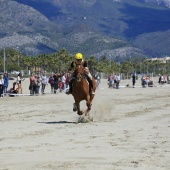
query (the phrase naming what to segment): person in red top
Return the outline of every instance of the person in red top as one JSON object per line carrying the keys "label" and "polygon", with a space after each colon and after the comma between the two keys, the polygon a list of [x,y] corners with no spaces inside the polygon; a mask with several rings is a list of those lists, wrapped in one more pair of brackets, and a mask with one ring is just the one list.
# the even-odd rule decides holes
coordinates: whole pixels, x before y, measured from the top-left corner
{"label": "person in red top", "polygon": [[32,76],[30,78],[30,87],[29,85],[30,94],[32,94],[36,93],[36,86],[34,74],[32,74]]}

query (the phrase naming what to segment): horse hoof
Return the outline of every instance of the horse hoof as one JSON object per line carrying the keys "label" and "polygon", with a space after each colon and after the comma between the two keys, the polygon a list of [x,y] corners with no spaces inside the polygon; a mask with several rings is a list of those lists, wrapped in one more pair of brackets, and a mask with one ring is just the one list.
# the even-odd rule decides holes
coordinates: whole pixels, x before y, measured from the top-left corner
{"label": "horse hoof", "polygon": [[83,111],[79,111],[78,114],[79,115],[83,115],[84,112]]}
{"label": "horse hoof", "polygon": [[78,110],[75,108],[73,108],[73,111],[76,112]]}
{"label": "horse hoof", "polygon": [[89,116],[82,116],[84,117],[79,117],[78,122],[79,123],[88,123],[93,122],[93,118]]}
{"label": "horse hoof", "polygon": [[76,112],[77,110],[76,104],[74,102],[73,107],[73,111]]}

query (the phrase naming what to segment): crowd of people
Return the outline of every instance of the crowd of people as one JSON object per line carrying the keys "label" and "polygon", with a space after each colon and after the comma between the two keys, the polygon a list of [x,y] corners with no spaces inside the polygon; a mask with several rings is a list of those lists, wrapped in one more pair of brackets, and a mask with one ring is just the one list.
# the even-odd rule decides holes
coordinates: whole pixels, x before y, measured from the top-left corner
{"label": "crowd of people", "polygon": [[8,73],[3,73],[5,74],[1,74],[0,77],[0,97],[2,97],[2,95],[8,91],[9,79]]}
{"label": "crowd of people", "polygon": [[[111,88],[119,89],[120,80],[121,80],[120,76],[119,74],[115,75],[111,74],[108,77],[108,87]],[[141,84],[142,88],[146,88],[147,86],[149,87],[153,87],[153,79],[152,81],[149,75],[144,76],[146,75],[143,75],[141,78]],[[167,77],[163,75],[160,75],[159,73],[159,79],[158,81],[159,85],[162,85],[169,82],[170,84],[170,76],[167,76]],[[138,77],[134,72],[131,76],[132,83],[132,87],[135,88],[136,81],[138,78]],[[127,87],[131,87],[128,83],[126,86]]]}
{"label": "crowd of people", "polygon": [[10,88],[8,88],[9,84],[9,74],[7,73],[3,73],[5,74],[1,74],[0,77],[0,97],[1,97],[5,94],[22,94],[22,90],[21,81],[25,80],[23,79],[25,78],[23,78],[21,73],[18,74],[17,77],[16,81],[14,82],[12,87]]}
{"label": "crowd of people", "polygon": [[[59,92],[66,92],[67,89],[69,89],[69,85],[70,73],[60,73],[56,72],[55,74],[52,74],[49,76],[46,75],[46,72],[42,72],[44,73],[38,73],[36,74],[32,73],[29,79],[29,87],[30,95],[34,95],[45,94],[45,91],[46,85],[50,85],[51,91],[51,93],[57,94],[55,93]],[[9,82],[9,74],[7,73],[2,74],[0,76],[0,97],[2,97],[2,95],[10,94],[11,96],[15,96],[15,94],[22,94],[22,81],[26,80],[23,78],[21,73],[19,73],[11,88],[8,88]],[[97,85],[98,90],[101,78],[99,73],[96,73],[93,77],[95,78]]]}
{"label": "crowd of people", "polygon": [[[47,84],[48,85],[49,84],[51,89],[51,93],[57,94],[55,93],[60,92],[66,92],[67,89],[69,89],[69,85],[70,73],[60,73],[56,72],[56,73],[49,76],[46,75],[46,72],[42,72],[44,73],[32,74],[29,79],[30,83],[29,85],[30,95],[34,95],[45,94],[45,89]],[[13,82],[13,86],[10,88],[8,88],[9,84],[9,74],[7,73],[3,73],[5,74],[0,74],[0,97],[1,97],[5,94],[22,94],[22,87],[21,82],[25,80],[22,76],[22,75],[23,74],[19,73],[15,82]],[[119,84],[121,80],[121,78],[119,74],[114,75],[110,74],[108,77],[108,82],[109,88],[112,88],[119,89]],[[153,87],[153,81],[151,80],[149,75],[147,75],[141,77],[141,86],[146,89],[146,86],[151,87]],[[164,76],[165,75],[159,75],[159,78],[158,83],[161,85],[167,83],[168,80],[169,82],[169,78]],[[99,73],[98,72],[94,75],[93,76],[96,81],[97,87],[98,90],[101,82],[101,77]],[[137,78],[137,77],[134,73],[131,77],[132,82],[132,86],[134,89]],[[126,87],[130,87],[129,83]]]}
{"label": "crowd of people", "polygon": [[111,74],[108,76],[108,82],[109,88],[114,88],[119,89],[120,77],[120,75],[118,74],[115,75]]}
{"label": "crowd of people", "polygon": [[[57,72],[53,75],[51,74],[48,78],[45,71],[42,75],[38,74],[32,74],[30,78],[30,84],[29,86],[30,94],[33,95],[45,94],[45,90],[46,86],[47,85],[49,84],[51,88],[51,93],[52,93],[56,94],[58,89],[59,92],[65,91],[68,87],[69,80],[70,74],[68,73],[62,73],[62,74]],[[41,88],[41,92],[40,90]]]}
{"label": "crowd of people", "polygon": [[[45,89],[47,87],[45,86],[49,84],[51,89],[51,93],[57,94],[55,93],[60,92],[66,92],[67,89],[69,89],[69,82],[71,74],[69,73],[60,73],[56,72],[53,76],[52,73],[48,78],[45,71],[42,75],[41,77],[40,74],[32,74],[32,76],[30,78],[30,84],[29,86],[30,94],[33,95],[45,94]],[[99,89],[99,85],[100,85],[101,78],[99,73],[97,73],[93,76],[96,81],[97,85],[97,89]],[[41,90],[40,92],[40,88],[41,86]]]}
{"label": "crowd of people", "polygon": [[[151,80],[149,75],[145,76],[142,76],[141,80],[141,84],[143,88],[146,88],[146,86],[151,87],[153,87],[153,81]],[[163,84],[167,83],[168,75],[167,77],[163,75],[160,75],[159,73],[159,80],[158,81],[159,85],[163,85]]]}

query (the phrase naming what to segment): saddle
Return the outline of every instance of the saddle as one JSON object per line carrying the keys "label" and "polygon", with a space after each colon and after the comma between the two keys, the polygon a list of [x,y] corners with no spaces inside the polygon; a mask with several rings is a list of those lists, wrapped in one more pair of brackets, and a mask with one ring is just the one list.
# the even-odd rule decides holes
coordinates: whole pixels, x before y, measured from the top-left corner
{"label": "saddle", "polygon": [[[93,84],[91,79],[85,74],[84,75],[85,80],[86,79],[89,84],[89,94],[91,91],[92,88],[93,90]],[[74,83],[73,83],[76,78],[74,75],[72,79],[70,82],[71,91],[72,93],[72,87]]]}

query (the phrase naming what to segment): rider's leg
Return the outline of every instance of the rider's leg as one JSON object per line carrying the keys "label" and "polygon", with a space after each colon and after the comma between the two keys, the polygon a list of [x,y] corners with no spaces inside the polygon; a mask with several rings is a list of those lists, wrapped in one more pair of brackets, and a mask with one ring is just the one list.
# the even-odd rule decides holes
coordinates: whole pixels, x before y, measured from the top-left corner
{"label": "rider's leg", "polygon": [[92,76],[90,72],[87,74],[87,75],[89,79],[90,89],[91,87],[91,93],[94,94],[95,94],[94,85],[93,86]]}

